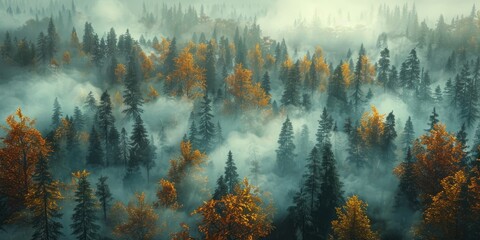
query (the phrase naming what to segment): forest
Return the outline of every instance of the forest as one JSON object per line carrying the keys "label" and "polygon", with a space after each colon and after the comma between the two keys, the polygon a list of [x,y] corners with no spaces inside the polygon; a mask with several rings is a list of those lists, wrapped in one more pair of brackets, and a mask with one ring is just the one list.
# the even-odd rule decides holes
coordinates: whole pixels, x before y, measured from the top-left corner
{"label": "forest", "polygon": [[97,240],[123,239],[134,240],[253,240],[257,239],[320,240],[338,240],[415,239],[424,240],[480,239],[480,12],[473,1],[427,0],[337,0],[261,0],[208,0],[142,1],[120,0],[0,0],[0,239],[54,240],[58,239]]}

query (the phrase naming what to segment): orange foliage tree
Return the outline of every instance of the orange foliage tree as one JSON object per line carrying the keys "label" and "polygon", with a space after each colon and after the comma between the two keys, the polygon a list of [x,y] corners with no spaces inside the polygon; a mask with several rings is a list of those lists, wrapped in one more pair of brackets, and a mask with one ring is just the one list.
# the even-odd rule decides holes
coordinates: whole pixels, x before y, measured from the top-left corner
{"label": "orange foliage tree", "polygon": [[420,194],[421,199],[425,202],[429,202],[431,197],[434,196],[441,191],[441,180],[453,174],[459,170],[459,163],[464,155],[461,144],[456,139],[454,135],[447,132],[444,124],[436,124],[432,130],[427,134],[421,136],[420,141],[416,141],[413,151],[417,160],[414,164],[414,176],[416,184]]}
{"label": "orange foliage tree", "polygon": [[25,199],[32,185],[32,179],[35,169],[35,165],[39,159],[48,155],[51,150],[39,131],[34,128],[35,121],[24,115],[19,107],[15,114],[10,115],[6,119],[7,126],[0,126],[7,133],[2,139],[3,145],[0,151],[0,189],[1,193],[7,196],[13,206],[19,207],[25,205]]}
{"label": "orange foliage tree", "polygon": [[178,95],[181,93],[185,93],[188,98],[193,99],[201,96],[206,87],[206,82],[204,74],[204,70],[196,65],[192,54],[190,53],[188,48],[185,48],[179,55],[175,60],[175,70],[168,76],[166,80],[178,88],[171,92],[172,95]]}
{"label": "orange foliage tree", "polygon": [[243,68],[242,64],[237,64],[235,68],[233,73],[226,78],[226,81],[228,88],[229,93],[233,96],[235,103],[239,105],[243,109],[259,108],[267,106],[269,102],[270,98],[265,92],[259,83],[252,83],[252,73],[250,70]]}
{"label": "orange foliage tree", "polygon": [[126,67],[125,65],[120,63],[119,65],[118,63],[114,71],[117,81],[118,82],[122,82],[122,80],[126,73]]}
{"label": "orange foliage tree", "polygon": [[269,204],[265,206],[261,197],[260,198],[258,188],[251,186],[245,178],[242,186],[237,185],[233,194],[228,194],[224,196],[219,200],[212,199],[206,202],[192,213],[202,215],[202,221],[198,228],[200,232],[204,234],[206,240],[249,239],[259,239],[269,235],[273,228],[272,222],[273,214],[273,206]]}
{"label": "orange foliage tree", "polygon": [[384,132],[384,114],[379,113],[375,106],[371,106],[371,112],[365,112],[362,117],[358,131],[363,141],[367,146],[371,146],[380,143],[382,139]]}
{"label": "orange foliage tree", "polygon": [[253,49],[249,51],[248,55],[250,64],[252,66],[253,72],[253,76],[256,82],[261,82],[262,70],[265,62],[263,58],[261,48],[259,44],[257,43]]}
{"label": "orange foliage tree", "polygon": [[355,195],[348,199],[345,205],[341,208],[336,208],[337,215],[337,219],[332,221],[332,234],[328,239],[337,240],[349,240],[353,239],[360,240],[373,240],[380,239],[376,232],[372,231],[369,218],[366,214],[366,210],[367,204],[362,201]]}
{"label": "orange foliage tree", "polygon": [[136,194],[137,203],[130,202],[126,208],[128,216],[128,220],[116,226],[114,230],[114,234],[119,237],[124,237],[129,239],[148,240],[155,238],[155,237],[159,231],[157,224],[158,216],[155,212],[152,206],[145,201],[145,193]]}
{"label": "orange foliage tree", "polygon": [[151,74],[154,70],[154,65],[152,60],[142,51],[140,51],[139,55],[141,59],[141,68],[144,75],[144,79],[148,79],[151,75]]}
{"label": "orange foliage tree", "polygon": [[367,56],[366,57],[365,55],[361,57],[361,67],[362,65],[361,74],[361,78],[363,83],[372,83],[374,79],[376,74],[374,65],[371,64]]}
{"label": "orange foliage tree", "polygon": [[345,82],[345,86],[348,88],[350,85],[351,81],[353,77],[353,76],[350,69],[350,65],[349,63],[345,61],[341,66],[341,67],[343,78]]}
{"label": "orange foliage tree", "polygon": [[156,207],[160,206],[169,208],[176,209],[180,207],[177,201],[177,192],[174,183],[171,182],[167,180],[161,179],[159,183],[159,188],[157,191],[157,196],[158,200],[155,205]]}

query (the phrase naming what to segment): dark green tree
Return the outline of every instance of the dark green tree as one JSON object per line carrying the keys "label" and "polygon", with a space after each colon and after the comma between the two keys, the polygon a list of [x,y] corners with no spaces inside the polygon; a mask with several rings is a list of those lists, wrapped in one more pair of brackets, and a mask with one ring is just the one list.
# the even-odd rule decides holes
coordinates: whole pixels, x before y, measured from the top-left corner
{"label": "dark green tree", "polygon": [[62,113],[60,104],[59,103],[57,98],[55,98],[54,102],[52,118],[52,125],[53,129],[56,129],[59,125],[60,127],[61,121]]}
{"label": "dark green tree", "polygon": [[408,146],[405,159],[402,164],[403,172],[400,179],[395,199],[395,205],[397,209],[402,207],[406,207],[412,210],[416,210],[419,208],[418,193],[416,186],[414,171],[414,159],[411,152],[410,148]]}
{"label": "dark green tree", "polygon": [[142,96],[140,89],[140,81],[138,77],[138,65],[137,60],[134,53],[129,56],[129,60],[127,66],[127,72],[125,78],[125,89],[123,93],[124,105],[125,103],[126,107],[122,112],[125,113],[127,119],[133,118],[135,121],[143,111],[142,106],[144,102]]}
{"label": "dark green tree", "polygon": [[235,187],[239,182],[239,176],[237,172],[237,168],[233,159],[233,157],[231,151],[229,151],[226,163],[224,177],[225,184],[227,185],[228,193],[234,193]]}
{"label": "dark green tree", "polygon": [[428,129],[425,130],[428,132],[430,132],[439,121],[438,116],[439,116],[437,112],[436,113],[436,109],[434,106],[432,113],[429,117]]}
{"label": "dark green tree", "polygon": [[324,108],[320,117],[320,118],[319,122],[318,120],[319,126],[317,130],[316,137],[317,142],[316,145],[318,149],[321,149],[324,142],[328,140],[329,140],[331,131],[332,131],[333,125],[333,120],[331,116],[328,113],[326,108]]}
{"label": "dark green tree", "polygon": [[103,166],[104,164],[103,159],[104,161],[104,154],[100,140],[99,136],[95,128],[95,126],[92,126],[92,129],[90,133],[89,140],[88,153],[87,151],[86,163],[91,166],[96,167]]}
{"label": "dark green tree", "polygon": [[108,177],[105,176],[101,176],[98,180],[97,185],[96,183],[97,189],[95,193],[100,203],[103,214],[103,218],[106,223],[107,221],[107,211],[110,207],[110,204],[113,199],[108,185],[106,182],[108,178]]}
{"label": "dark green tree", "polygon": [[214,46],[212,41],[209,41],[207,48],[206,57],[205,68],[206,88],[207,92],[213,94],[215,93],[215,89],[217,89],[216,75],[216,71],[215,66],[216,65],[215,52]]}
{"label": "dark green tree", "polygon": [[221,175],[217,180],[217,186],[213,195],[213,199],[216,200],[220,200],[221,198],[229,193],[228,191],[228,187],[224,179],[223,175]]}
{"label": "dark green tree", "polygon": [[200,120],[198,130],[201,145],[199,146],[201,151],[208,153],[212,150],[215,133],[215,126],[212,121],[213,115],[212,116],[211,100],[209,99],[207,94],[205,94],[201,103],[199,116]]}
{"label": "dark green tree", "polygon": [[384,48],[380,53],[380,58],[378,64],[378,71],[377,80],[380,84],[384,86],[384,89],[386,89],[389,81],[388,76],[389,78],[390,66],[390,52],[388,48]]}
{"label": "dark green tree", "polygon": [[412,146],[414,138],[415,138],[415,134],[412,121],[411,122],[411,117],[409,116],[405,124],[404,129],[402,135],[402,141],[404,148],[404,150],[406,150]]}
{"label": "dark green tree", "polygon": [[98,107],[98,124],[100,132],[101,137],[104,141],[105,151],[105,163],[108,168],[111,162],[109,160],[111,159],[110,154],[110,148],[109,135],[109,131],[114,125],[115,120],[112,111],[112,106],[110,96],[107,91],[104,91],[101,96],[100,100],[100,104]]}
{"label": "dark green tree", "polygon": [[293,127],[291,122],[288,116],[283,124],[277,143],[280,145],[276,151],[276,160],[279,176],[283,176],[293,170],[295,165],[294,158],[295,160],[295,145],[293,141],[294,136],[293,135]]}
{"label": "dark green tree", "polygon": [[72,234],[79,240],[94,240],[99,238],[98,232],[100,228],[100,226],[96,224],[97,218],[96,213],[95,215],[96,205],[95,207],[96,202],[93,191],[87,179],[88,174],[82,173],[78,179],[78,186],[75,192],[74,200],[76,204],[73,211],[71,229],[72,227]]}
{"label": "dark green tree", "polygon": [[288,74],[288,78],[285,84],[285,88],[281,99],[282,106],[299,106],[300,104],[299,82],[300,80],[299,61],[297,61],[289,70]]}

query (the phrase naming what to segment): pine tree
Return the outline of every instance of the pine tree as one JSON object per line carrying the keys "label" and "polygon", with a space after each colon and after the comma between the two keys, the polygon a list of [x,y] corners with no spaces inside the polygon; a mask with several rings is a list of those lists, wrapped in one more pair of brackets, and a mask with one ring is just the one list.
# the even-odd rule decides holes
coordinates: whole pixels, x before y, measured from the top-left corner
{"label": "pine tree", "polygon": [[476,121],[479,117],[478,100],[478,92],[477,94],[478,88],[477,83],[475,83],[475,79],[468,74],[468,67],[465,74],[462,69],[462,73],[461,77],[463,77],[465,85],[462,97],[461,96],[462,101],[460,101],[460,115],[462,119],[468,127],[471,127]]}
{"label": "pine tree", "polygon": [[261,85],[266,94],[271,98],[271,92],[270,94],[271,89],[271,85],[270,78],[268,71],[267,70],[263,76],[262,80]]}
{"label": "pine tree", "polygon": [[229,193],[228,191],[228,187],[224,179],[223,175],[221,175],[217,180],[217,186],[213,195],[213,199],[216,200],[220,200],[221,198]]}
{"label": "pine tree", "polygon": [[218,145],[222,145],[225,140],[223,136],[222,128],[219,121],[217,121],[217,124],[215,132],[215,143]]}
{"label": "pine tree", "polygon": [[72,216],[72,224],[70,225],[72,229],[72,234],[76,236],[76,239],[81,240],[91,240],[98,239],[99,236],[98,233],[100,226],[96,224],[97,218],[95,213],[96,203],[93,193],[93,191],[87,179],[88,173],[85,171],[81,172],[78,172],[78,186],[75,192],[75,197],[74,201],[78,204],[74,207],[74,212]]}
{"label": "pine tree", "polygon": [[175,67],[175,59],[177,56],[176,42],[176,38],[174,37],[170,43],[168,51],[168,54],[165,59],[164,70],[164,76],[167,76],[174,71]]}
{"label": "pine tree", "polygon": [[405,126],[402,135],[402,141],[404,148],[404,150],[411,147],[412,146],[415,135],[412,121],[410,115],[405,124]]}
{"label": "pine tree", "polygon": [[59,38],[58,33],[57,35],[56,29],[54,25],[52,17],[51,17],[49,21],[47,32],[47,40],[46,44],[47,50],[47,55],[48,59],[52,59],[57,51],[58,50]]}
{"label": "pine tree", "polygon": [[189,140],[191,144],[193,149],[199,149],[201,145],[202,145],[201,140],[199,136],[198,130],[196,126],[195,120],[192,120],[192,122],[189,131],[188,140]]}
{"label": "pine tree", "polygon": [[130,118],[137,119],[143,111],[142,106],[144,101],[143,100],[140,89],[140,82],[137,75],[139,74],[137,72],[138,64],[134,53],[131,53],[129,57],[127,68],[127,72],[125,78],[125,88],[123,97],[124,99],[124,103],[127,107],[122,112],[126,114],[126,118]]}
{"label": "pine tree", "polygon": [[201,145],[199,146],[201,151],[208,153],[212,150],[213,141],[215,136],[215,126],[212,121],[213,116],[211,112],[212,111],[211,106],[211,101],[208,97],[208,95],[205,95],[201,104],[200,121],[198,132],[200,136],[200,141]]}
{"label": "pine tree", "polygon": [[413,157],[409,146],[407,149],[406,156],[404,161],[401,165],[403,171],[399,178],[399,184],[395,199],[395,204],[396,208],[401,208],[399,207],[405,206],[412,210],[418,209],[419,205],[418,197],[418,193],[416,188],[416,184],[414,176],[414,172]]}
{"label": "pine tree", "polygon": [[305,124],[303,125],[302,126],[302,130],[301,130],[297,146],[298,146],[298,158],[301,159],[306,159],[310,150],[312,146],[311,146],[309,129],[307,125]]}
{"label": "pine tree", "polygon": [[229,151],[228,156],[226,163],[224,177],[225,184],[227,185],[228,193],[233,193],[235,189],[235,186],[239,184],[239,180],[238,178],[239,176],[237,172],[237,168],[233,159],[233,157],[231,151]]}
{"label": "pine tree", "polygon": [[94,97],[92,92],[90,91],[87,96],[86,100],[84,104],[84,108],[90,113],[96,113],[97,111],[97,105],[95,97]]}
{"label": "pine tree", "polygon": [[434,126],[438,123],[439,123],[438,116],[439,116],[436,111],[436,109],[434,106],[432,113],[433,114],[429,116],[429,122],[428,124],[429,128],[425,130],[428,132],[430,132],[433,128],[434,130]]}
{"label": "pine tree", "polygon": [[294,161],[295,155],[294,150],[295,152],[295,145],[293,142],[293,128],[289,118],[287,118],[283,124],[277,143],[280,145],[276,151],[277,155],[276,160],[278,171],[281,176],[283,176],[294,168],[295,164]]}
{"label": "pine tree", "polygon": [[[316,219],[314,215],[318,208],[318,197],[320,193],[321,189],[321,178],[320,153],[316,147],[314,147],[311,152],[307,160],[306,171],[303,176],[304,182],[302,188],[304,196],[306,203],[304,212],[308,215],[307,218],[310,219]],[[314,223],[312,221],[308,221],[305,229],[304,230],[312,239],[316,234]]]}
{"label": "pine tree", "polygon": [[207,47],[206,57],[205,68],[206,88],[207,92],[213,94],[215,93],[216,85],[216,71],[215,66],[216,62],[215,55],[214,47],[212,41],[209,41],[209,43]]}
{"label": "pine tree", "polygon": [[388,48],[384,48],[380,53],[380,59],[378,63],[379,68],[378,71],[377,80],[380,84],[384,86],[385,90],[387,86],[389,81],[388,77],[390,70],[390,52]]}
{"label": "pine tree", "polygon": [[55,98],[54,103],[52,119],[52,125],[53,129],[55,129],[60,125],[61,121],[62,114],[61,110],[61,106],[60,105],[57,98]]}
{"label": "pine tree", "polygon": [[347,104],[347,99],[345,81],[342,70],[342,66],[343,64],[341,61],[340,63],[336,68],[331,78],[331,80],[328,86],[328,93],[327,104],[330,110],[331,109],[335,109],[340,108],[338,109],[343,110],[346,108]]}
{"label": "pine tree", "polygon": [[398,85],[398,73],[396,67],[393,65],[392,65],[388,76],[388,80],[386,84],[385,85],[386,89],[391,90],[389,91],[395,92]]}
{"label": "pine tree", "polygon": [[468,141],[467,136],[466,127],[465,123],[463,123],[460,130],[458,131],[456,135],[457,141],[461,144],[461,148],[465,154],[463,160],[462,158],[462,162],[465,166],[468,154],[468,149],[467,151],[468,146],[467,145]]}
{"label": "pine tree", "polygon": [[353,103],[353,109],[355,114],[359,114],[361,110],[361,106],[364,101],[364,94],[361,88],[362,86],[361,70],[362,70],[361,56],[359,56],[355,69],[353,81],[353,91],[351,96]]}
{"label": "pine tree", "polygon": [[106,53],[107,51],[107,56],[115,56],[115,55],[117,51],[117,39],[115,31],[113,27],[112,27],[109,32],[107,36],[107,42],[106,44],[107,48]]}
{"label": "pine tree", "polygon": [[63,198],[58,187],[58,182],[53,180],[48,168],[48,160],[42,156],[35,165],[35,172],[33,176],[34,185],[31,192],[29,192],[27,196],[29,209],[31,209],[33,213],[33,217],[32,221],[34,230],[32,237],[32,240],[55,240],[60,238],[62,234],[61,230],[63,227],[61,222],[59,222],[62,216],[59,212],[60,208],[57,203],[57,201]]}
{"label": "pine tree", "polygon": [[98,183],[96,184],[97,188],[97,189],[95,193],[100,203],[101,208],[103,213],[103,218],[106,223],[107,221],[107,211],[110,207],[110,204],[113,199],[111,194],[110,189],[106,181],[109,177],[102,176],[98,179]]}
{"label": "pine tree", "polygon": [[283,92],[281,100],[282,106],[290,106],[288,105],[296,106],[300,105],[299,85],[300,77],[299,66],[299,62],[297,61],[289,70],[288,78],[286,83],[284,92]]}
{"label": "pine tree", "polygon": [[112,106],[110,96],[107,91],[104,91],[102,95],[101,94],[100,104],[98,108],[98,123],[100,130],[100,134],[104,141],[105,151],[105,163],[107,167],[110,165],[110,153],[109,151],[111,147],[108,145],[110,144],[109,139],[109,131],[114,125],[114,118],[112,112]]}
{"label": "pine tree", "polygon": [[137,117],[130,137],[130,152],[129,156],[128,169],[134,172],[130,173],[138,173],[140,166],[150,161],[151,154],[150,151],[150,143],[148,139],[147,132],[144,125],[143,121],[141,117]]}
{"label": "pine tree", "polygon": [[365,155],[363,147],[363,141],[360,135],[356,129],[354,126],[349,136],[349,140],[348,155],[347,160],[353,164],[357,167],[361,167],[365,165],[366,164]]}
{"label": "pine tree", "polygon": [[293,219],[293,226],[297,236],[300,230],[301,239],[307,239],[307,233],[308,235],[307,227],[313,223],[312,215],[308,211],[308,202],[302,185],[299,191],[293,196],[293,200],[294,206],[289,207],[289,213]]}
{"label": "pine tree", "polygon": [[329,233],[330,229],[330,225],[331,221],[335,218],[335,209],[340,206],[343,201],[343,194],[342,187],[343,185],[340,181],[338,172],[336,168],[336,162],[332,150],[332,146],[328,140],[323,144],[322,157],[321,169],[322,175],[320,181],[321,182],[320,189],[318,196],[317,218],[319,219],[320,233],[323,238],[326,238]]}
{"label": "pine tree", "polygon": [[104,162],[103,163],[104,158],[104,154],[97,131],[96,132],[95,126],[92,126],[92,129],[90,133],[89,140],[88,153],[87,151],[86,163],[95,167],[103,166]]}
{"label": "pine tree", "polygon": [[126,128],[122,128],[120,138],[120,142],[121,160],[122,160],[125,167],[127,167],[128,163],[129,155],[129,145],[130,145],[127,133],[125,129]]}
{"label": "pine tree", "polygon": [[81,131],[84,129],[85,123],[85,118],[82,112],[78,106],[75,106],[74,111],[73,121],[75,128],[77,131]]}
{"label": "pine tree", "polygon": [[108,146],[105,147],[109,149],[106,152],[106,162],[113,165],[117,166],[121,166],[122,164],[122,153],[121,148],[120,135],[118,131],[114,125],[112,125],[109,131],[108,138]]}
{"label": "pine tree", "polygon": [[395,140],[397,136],[397,134],[395,128],[395,116],[392,110],[387,116],[384,124],[383,141],[384,147],[382,148],[385,153],[385,160],[386,160],[390,162],[395,162],[395,153],[396,149]]}
{"label": "pine tree", "polygon": [[433,99],[434,97],[434,102],[437,104],[441,104],[443,101],[442,91],[440,86],[438,84],[437,87],[436,86],[434,95]]}
{"label": "pine tree", "polygon": [[322,146],[325,141],[329,140],[331,131],[333,126],[333,120],[329,114],[328,113],[326,108],[324,108],[320,117],[320,118],[319,122],[318,120],[319,126],[317,130],[316,137],[317,142],[316,144],[317,148],[321,149]]}

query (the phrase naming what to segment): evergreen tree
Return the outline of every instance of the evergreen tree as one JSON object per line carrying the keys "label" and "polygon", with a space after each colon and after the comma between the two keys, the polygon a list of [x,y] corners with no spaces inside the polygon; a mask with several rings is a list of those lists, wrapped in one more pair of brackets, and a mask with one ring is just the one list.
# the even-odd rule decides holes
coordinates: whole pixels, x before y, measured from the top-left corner
{"label": "evergreen tree", "polygon": [[104,154],[97,131],[96,132],[95,126],[92,126],[92,129],[90,133],[89,140],[88,153],[87,151],[86,163],[89,165],[96,167],[103,166]]}
{"label": "evergreen tree", "polygon": [[455,92],[451,77],[449,78],[446,83],[445,86],[443,94],[444,94],[444,99],[445,97],[446,102],[450,103],[454,102],[454,96]]}
{"label": "evergreen tree", "polygon": [[460,115],[462,119],[468,127],[471,127],[476,121],[479,117],[478,102],[478,88],[473,77],[472,78],[468,71],[468,66],[469,65],[465,64],[464,70],[462,70],[461,78],[465,86],[462,92],[463,94],[459,95],[460,101],[459,100],[460,108]]}
{"label": "evergreen tree", "polygon": [[[37,45],[38,59],[43,63],[45,63],[49,61],[48,57],[47,48],[47,39],[43,32],[40,32],[38,37],[37,38]],[[11,54],[13,54],[12,52]],[[11,57],[10,55],[9,57]]]}
{"label": "evergreen tree", "polygon": [[434,130],[434,126],[439,122],[438,117],[439,116],[436,111],[436,109],[434,106],[432,113],[429,117],[429,122],[428,124],[429,128],[425,130],[428,132],[430,132],[433,128]]}
{"label": "evergreen tree", "polygon": [[215,132],[215,143],[218,145],[222,145],[225,140],[223,136],[222,129],[222,128],[219,121],[217,121],[217,124]]}
{"label": "evergreen tree", "polygon": [[319,122],[318,120],[319,126],[317,130],[316,137],[317,142],[316,144],[317,148],[321,149],[324,142],[328,140],[329,140],[331,131],[333,126],[333,120],[329,114],[328,113],[326,108],[324,108],[320,117],[320,118]]}
{"label": "evergreen tree", "polygon": [[108,146],[105,147],[109,149],[106,152],[106,161],[110,164],[117,166],[121,166],[122,164],[122,153],[121,148],[120,135],[118,131],[114,125],[112,125],[109,131],[108,136]]}
{"label": "evergreen tree", "polygon": [[331,78],[331,80],[328,86],[328,93],[327,104],[329,107],[329,109],[337,109],[343,110],[345,109],[347,104],[347,100],[345,82],[342,71],[342,67],[340,67],[344,64],[341,62],[340,63],[336,68]]}
{"label": "evergreen tree", "polygon": [[54,102],[52,118],[52,125],[53,129],[55,129],[60,125],[61,121],[62,114],[61,109],[61,107],[59,103],[57,98],[55,98]]}
{"label": "evergreen tree", "polygon": [[206,57],[205,68],[206,88],[207,92],[213,94],[215,93],[216,85],[216,71],[215,66],[216,62],[215,55],[214,47],[212,41],[209,41],[209,43],[207,47]]}
{"label": "evergreen tree", "polygon": [[[5,35],[5,38],[3,44],[0,48],[0,52],[1,56],[5,59],[11,58],[13,57],[14,47],[11,37],[9,32],[7,31]],[[43,32],[41,32],[40,34],[42,41],[43,39]],[[39,49],[41,49],[40,47]],[[40,40],[40,37],[39,38]]]}
{"label": "evergreen tree", "polygon": [[361,167],[365,165],[366,163],[365,154],[363,148],[363,141],[360,135],[354,126],[349,137],[349,141],[348,154],[347,161],[352,162],[350,163],[355,164],[356,167]]}
{"label": "evergreen tree", "polygon": [[90,113],[96,113],[97,111],[97,105],[95,97],[94,97],[92,92],[90,91],[87,96],[86,100],[84,104],[84,108]]}
{"label": "evergreen tree", "polygon": [[100,131],[101,139],[102,137],[104,141],[105,151],[105,156],[106,158],[105,163],[107,167],[110,165],[110,153],[109,151],[111,147],[108,145],[110,144],[109,139],[109,131],[114,125],[114,118],[112,112],[112,106],[110,96],[107,91],[104,91],[100,99],[100,104],[98,108],[98,123]]}
{"label": "evergreen tree", "polygon": [[402,142],[405,150],[411,147],[412,146],[415,135],[412,120],[411,122],[411,117],[409,116],[405,124],[404,129],[402,135]]}
{"label": "evergreen tree", "polygon": [[301,235],[301,239],[307,239],[308,232],[307,227],[312,225],[313,221],[312,216],[308,211],[308,202],[302,185],[299,191],[293,196],[293,200],[294,206],[289,207],[289,213],[293,220],[293,226],[295,230],[296,234],[294,235],[299,235],[298,230]]}
{"label": "evergreen tree", "polygon": [[134,53],[129,55],[129,60],[127,66],[127,72],[125,78],[125,88],[123,97],[124,99],[124,103],[127,107],[122,112],[126,114],[126,118],[132,118],[136,120],[140,115],[143,111],[142,107],[143,101],[142,95],[140,89],[140,82],[137,75],[138,75],[137,70],[138,66],[136,58]]}
{"label": "evergreen tree", "polygon": [[404,67],[402,63],[402,70],[407,72],[405,72],[400,74],[401,75],[401,79],[402,85],[405,89],[410,90],[415,90],[415,88],[419,85],[420,81],[420,62],[417,56],[416,50],[412,49],[408,57],[405,62],[405,66]]}
{"label": "evergreen tree", "polygon": [[228,194],[228,187],[224,179],[223,175],[221,175],[217,180],[217,186],[213,195],[213,199],[215,200],[219,200],[224,196]]}
{"label": "evergreen tree", "polygon": [[385,160],[392,162],[392,163],[395,162],[395,153],[396,149],[395,140],[397,136],[397,134],[395,128],[395,116],[392,110],[387,116],[384,125],[383,141],[382,142],[384,145],[382,149],[384,152],[385,157],[384,155]]}
{"label": "evergreen tree", "polygon": [[52,59],[55,55],[58,49],[59,39],[59,37],[56,31],[55,25],[54,25],[52,17],[51,17],[49,21],[47,32],[47,39],[46,43],[47,51],[46,51],[48,59]]}
{"label": "evergreen tree", "polygon": [[33,223],[34,232],[32,236],[32,240],[54,240],[59,239],[62,234],[61,230],[63,227],[61,222],[59,222],[62,216],[59,212],[60,208],[57,203],[62,197],[58,187],[58,183],[53,180],[48,168],[48,160],[42,156],[35,165],[35,172],[33,176],[34,185],[32,190],[26,198],[29,198],[31,203],[29,206],[33,213],[32,223]]}
{"label": "evergreen tree", "polygon": [[189,131],[188,139],[190,142],[193,149],[200,149],[200,147],[202,144],[196,125],[195,120],[192,120],[192,122]]}
{"label": "evergreen tree", "polygon": [[390,70],[390,52],[388,48],[384,48],[380,53],[380,59],[378,63],[379,68],[378,69],[377,81],[382,85],[383,85],[385,90],[387,86],[389,81],[388,79]]}
{"label": "evergreen tree", "polygon": [[358,115],[359,114],[361,110],[361,106],[364,101],[364,94],[361,88],[362,84],[362,67],[363,69],[362,62],[362,55],[359,55],[355,68],[353,80],[353,91],[351,96],[352,100],[354,113]]}
{"label": "evergreen tree", "polygon": [[392,65],[387,79],[388,79],[385,85],[386,89],[391,90],[389,91],[395,92],[398,84],[398,73],[396,67],[393,65]]}
{"label": "evergreen tree", "polygon": [[215,135],[215,126],[213,122],[212,121],[213,116],[211,112],[212,111],[211,106],[211,100],[207,97],[209,96],[205,94],[203,100],[201,104],[200,121],[198,132],[200,136],[201,141],[199,142],[201,143],[200,150],[204,152],[209,153],[212,148],[213,142]]}
{"label": "evergreen tree", "polygon": [[294,150],[295,152],[295,145],[293,141],[293,128],[289,118],[287,118],[283,124],[277,143],[280,145],[276,151],[277,155],[276,160],[279,175],[283,176],[294,168],[295,164],[294,161],[295,155]]}
{"label": "evergreen tree", "polygon": [[310,148],[311,150],[310,135],[309,130],[307,125],[303,124],[305,125],[302,125],[302,129],[300,134],[297,146],[298,146],[298,158],[301,159],[306,159],[309,151]]}
{"label": "evergreen tree", "polygon": [[115,31],[113,27],[112,27],[109,32],[107,36],[107,41],[106,48],[107,46],[106,53],[107,51],[107,56],[115,56],[115,55],[117,51],[117,39]]}
{"label": "evergreen tree", "polygon": [[437,87],[436,86],[434,95],[433,99],[434,97],[434,102],[437,104],[441,104],[443,101],[442,91],[440,86],[438,84]]}
{"label": "evergreen tree", "polygon": [[96,184],[97,188],[97,189],[95,193],[100,203],[103,214],[103,218],[106,223],[107,221],[107,211],[110,207],[110,204],[113,199],[111,194],[110,189],[106,181],[109,177],[102,176],[98,179],[98,183]]}
{"label": "evergreen tree", "polygon": [[466,157],[468,156],[468,151],[466,150],[468,147],[467,145],[468,141],[467,136],[466,127],[465,123],[463,123],[460,130],[457,132],[456,136],[457,140],[461,145],[462,150],[465,152],[464,159],[462,159],[463,163],[465,164]]}
{"label": "evergreen tree", "polygon": [[141,117],[137,117],[130,137],[130,150],[128,166],[127,173],[129,169],[132,173],[139,173],[139,167],[150,161],[151,154],[150,151],[150,143],[148,139],[147,132],[144,125],[143,121]]}
{"label": "evergreen tree", "polygon": [[395,199],[395,204],[397,209],[403,206],[407,207],[412,210],[417,210],[419,206],[418,195],[418,191],[417,193],[415,178],[413,157],[409,146],[407,149],[405,160],[402,164],[403,172],[400,177],[399,185]]}
{"label": "evergreen tree", "polygon": [[73,121],[75,129],[77,129],[77,131],[80,131],[84,129],[85,124],[85,120],[84,116],[82,112],[78,106],[75,106],[74,111]]}
{"label": "evergreen tree", "polygon": [[224,177],[225,184],[227,185],[228,194],[229,193],[233,194],[235,189],[235,187],[239,182],[238,176],[239,178],[239,176],[237,172],[237,168],[234,162],[233,157],[231,151],[229,151],[228,156],[226,163]]}
{"label": "evergreen tree", "polygon": [[168,76],[170,73],[174,71],[175,67],[175,59],[177,56],[176,42],[176,38],[174,37],[170,43],[168,51],[168,54],[165,59],[164,68],[164,76]]}
{"label": "evergreen tree", "polygon": [[83,51],[87,54],[89,54],[93,53],[94,47],[94,31],[92,26],[91,23],[86,22],[85,24],[84,31],[83,42],[82,47],[83,45]]}
{"label": "evergreen tree", "polygon": [[288,105],[296,106],[300,105],[299,85],[300,75],[299,66],[299,62],[297,61],[291,68],[289,71],[288,78],[286,83],[284,92],[283,92],[281,100],[282,106],[290,106]]}
{"label": "evergreen tree", "polygon": [[122,160],[125,167],[129,166],[128,165],[129,153],[129,145],[130,145],[127,133],[125,129],[126,128],[122,128],[120,138],[120,142],[121,160]]}
{"label": "evergreen tree", "polygon": [[76,205],[74,208],[74,212],[72,216],[72,222],[71,226],[73,235],[79,240],[91,240],[98,239],[99,235],[98,234],[100,227],[96,224],[97,218],[95,213],[96,203],[93,193],[93,191],[87,179],[88,173],[82,172],[78,178],[78,186],[75,192],[75,199]]}
{"label": "evergreen tree", "polygon": [[[318,208],[318,199],[321,189],[321,174],[320,157],[320,153],[316,147],[314,147],[311,152],[307,160],[306,171],[304,175],[303,174],[304,182],[302,188],[304,196],[306,202],[305,207],[307,209],[303,210],[308,215],[306,219],[316,219],[314,215]],[[312,221],[308,221],[304,230],[306,236],[313,239],[316,235],[315,223]]]}
{"label": "evergreen tree", "polygon": [[261,85],[263,89],[267,95],[268,97],[269,95],[271,99],[271,92],[270,94],[271,89],[271,85],[270,78],[268,71],[267,70],[263,76],[263,78],[261,84]]}
{"label": "evergreen tree", "polygon": [[323,145],[321,169],[322,175],[320,181],[321,181],[320,190],[318,197],[319,201],[318,200],[317,217],[319,219],[320,233],[323,239],[329,235],[331,221],[335,218],[336,214],[335,209],[341,205],[343,201],[343,194],[342,187],[343,185],[340,181],[338,172],[336,168],[336,162],[332,151],[332,147],[328,139]]}

